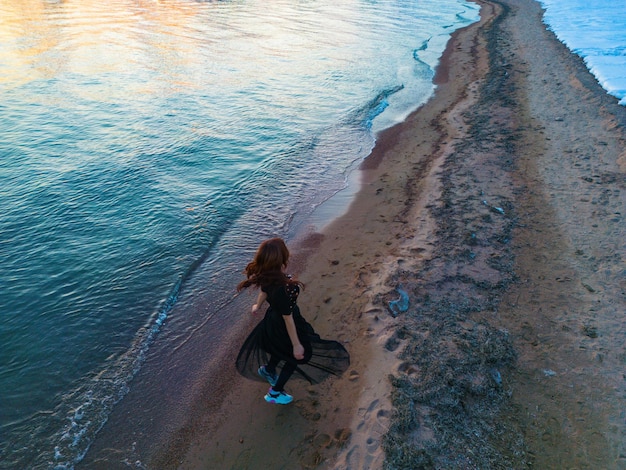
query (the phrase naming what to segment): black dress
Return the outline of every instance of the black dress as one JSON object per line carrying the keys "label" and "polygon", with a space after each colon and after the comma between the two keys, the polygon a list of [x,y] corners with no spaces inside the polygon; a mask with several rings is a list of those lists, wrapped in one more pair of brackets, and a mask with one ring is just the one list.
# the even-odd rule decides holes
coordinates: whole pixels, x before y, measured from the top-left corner
{"label": "black dress", "polygon": [[[293,281],[285,284],[262,287],[263,292],[267,293],[268,308],[263,319],[254,329],[245,341],[237,357],[236,366],[239,373],[248,379],[266,381],[258,375],[258,368],[269,363],[271,358],[278,362],[277,371],[279,375],[283,365],[287,362],[298,365],[292,377],[306,379],[312,384],[318,383],[332,375],[340,375],[349,367],[350,361],[349,355],[343,345],[336,341],[322,339],[302,316],[296,302],[299,294],[299,285]],[[293,347],[287,331],[283,315],[292,315],[299,339],[305,350],[304,359],[296,360],[293,355]]]}

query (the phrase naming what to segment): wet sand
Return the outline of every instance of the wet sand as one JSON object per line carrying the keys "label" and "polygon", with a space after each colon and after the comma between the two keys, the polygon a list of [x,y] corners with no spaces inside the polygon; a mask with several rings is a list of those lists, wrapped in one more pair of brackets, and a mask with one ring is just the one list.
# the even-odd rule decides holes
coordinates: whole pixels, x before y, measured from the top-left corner
{"label": "wet sand", "polygon": [[[322,336],[341,340],[351,352],[352,366],[344,376],[313,387],[294,380],[287,385],[296,403],[283,407],[267,405],[262,399],[267,387],[227,373],[228,385],[213,394],[206,387],[192,397],[192,412],[165,433],[144,468],[218,469],[535,468],[626,469],[626,320],[626,223],[626,152],[625,139],[626,109],[601,89],[579,58],[569,53],[541,23],[541,9],[533,0],[482,1],[481,21],[455,33],[438,68],[436,95],[401,124],[378,135],[376,148],[360,169],[363,183],[348,212],[319,233],[308,233],[290,244],[296,257],[292,267],[307,287],[299,299],[302,312]],[[98,457],[98,448],[82,462],[85,468],[135,468],[132,463]],[[233,368],[234,357],[227,356],[223,367]]]}

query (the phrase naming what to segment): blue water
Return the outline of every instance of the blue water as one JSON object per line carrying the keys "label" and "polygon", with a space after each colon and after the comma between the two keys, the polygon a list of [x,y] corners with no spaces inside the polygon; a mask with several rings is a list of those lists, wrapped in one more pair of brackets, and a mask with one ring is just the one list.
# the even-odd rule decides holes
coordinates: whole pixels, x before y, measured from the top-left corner
{"label": "blue water", "polygon": [[[245,262],[260,239],[270,235],[290,236],[320,204],[345,186],[350,170],[370,152],[376,131],[400,121],[433,93],[432,73],[452,31],[477,19],[478,6],[461,0],[308,2],[274,1],[199,2],[188,0],[141,2],[133,0],[91,1],[0,0],[0,225],[2,312],[0,339],[0,468],[69,468],[82,457],[114,405],[127,393],[149,347],[157,342],[163,325],[177,325],[171,315],[179,293],[201,269],[205,289],[215,289],[216,308],[229,297]],[[168,336],[173,343],[186,335],[184,331]]]}
{"label": "blue water", "polygon": [[626,2],[613,0],[539,0],[545,10],[544,20],[547,25],[568,48],[583,58],[587,66],[605,90],[620,100],[620,104],[626,105]]}

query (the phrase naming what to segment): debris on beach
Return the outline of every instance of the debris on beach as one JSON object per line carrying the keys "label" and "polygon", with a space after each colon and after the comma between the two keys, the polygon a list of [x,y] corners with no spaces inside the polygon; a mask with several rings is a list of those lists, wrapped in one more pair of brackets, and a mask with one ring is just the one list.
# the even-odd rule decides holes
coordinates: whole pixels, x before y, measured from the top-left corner
{"label": "debris on beach", "polygon": [[397,300],[393,300],[388,302],[389,308],[391,312],[393,317],[397,317],[401,313],[403,313],[407,311],[409,307],[409,296],[407,292],[401,288],[397,286],[396,291],[400,296]]}
{"label": "debris on beach", "polygon": [[482,201],[483,205],[484,205],[488,207],[494,212],[504,215],[505,212],[503,208],[491,205],[485,200]]}

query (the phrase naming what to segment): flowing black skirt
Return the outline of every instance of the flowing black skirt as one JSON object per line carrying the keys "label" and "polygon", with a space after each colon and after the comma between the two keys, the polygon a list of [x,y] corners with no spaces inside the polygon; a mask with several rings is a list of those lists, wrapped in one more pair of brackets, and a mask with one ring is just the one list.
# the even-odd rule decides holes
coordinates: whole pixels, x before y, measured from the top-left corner
{"label": "flowing black skirt", "polygon": [[298,365],[292,377],[306,380],[312,384],[319,383],[332,375],[339,376],[349,368],[350,360],[349,354],[340,342],[321,339],[310,324],[302,317],[297,306],[293,314],[294,321],[299,338],[305,350],[305,358],[297,361],[293,356],[293,350],[284,320],[280,314],[270,306],[267,310],[263,319],[254,329],[245,341],[239,352],[236,362],[236,367],[239,373],[245,377],[253,380],[264,381],[258,374],[258,368],[269,363],[271,358],[279,361],[277,371],[278,375],[286,362]]}

